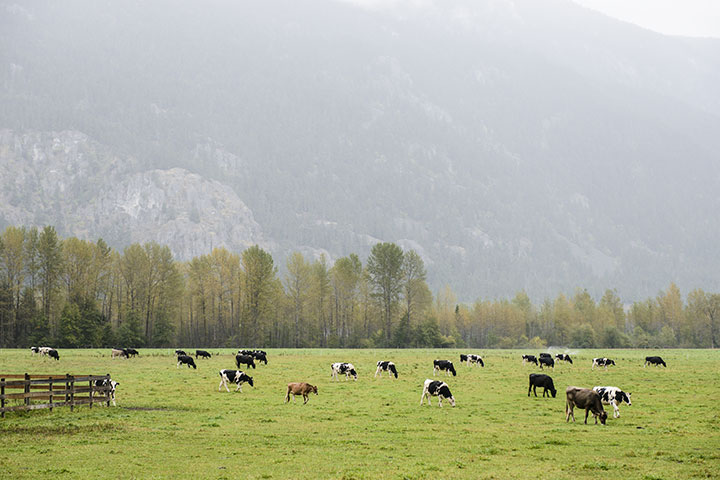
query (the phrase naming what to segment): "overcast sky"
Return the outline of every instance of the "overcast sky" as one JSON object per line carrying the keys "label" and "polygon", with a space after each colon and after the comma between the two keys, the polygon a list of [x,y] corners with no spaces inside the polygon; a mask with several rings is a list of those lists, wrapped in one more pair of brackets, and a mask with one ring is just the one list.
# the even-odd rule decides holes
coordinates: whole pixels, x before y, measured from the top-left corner
{"label": "overcast sky", "polygon": [[602,12],[610,16],[665,34],[693,36],[710,36],[720,38],[720,0],[574,0],[575,2]]}

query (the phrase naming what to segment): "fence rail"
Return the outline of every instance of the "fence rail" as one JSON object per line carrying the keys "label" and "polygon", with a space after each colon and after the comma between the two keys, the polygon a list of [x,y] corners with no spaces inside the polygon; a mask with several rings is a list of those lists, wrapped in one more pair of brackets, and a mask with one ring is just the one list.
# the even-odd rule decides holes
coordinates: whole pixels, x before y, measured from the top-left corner
{"label": "fence rail", "polygon": [[[42,409],[51,409],[55,407],[70,406],[71,412],[76,405],[88,405],[92,408],[93,404],[106,403],[108,407],[111,401],[110,390],[110,375],[39,375],[35,374],[31,375],[27,374],[0,374],[0,418],[5,418],[5,412]],[[45,400],[45,403],[33,403],[33,400]],[[100,385],[96,385],[97,381],[108,380]],[[9,400],[16,403],[12,405],[7,405]],[[20,392],[12,392],[12,390],[23,390]]]}

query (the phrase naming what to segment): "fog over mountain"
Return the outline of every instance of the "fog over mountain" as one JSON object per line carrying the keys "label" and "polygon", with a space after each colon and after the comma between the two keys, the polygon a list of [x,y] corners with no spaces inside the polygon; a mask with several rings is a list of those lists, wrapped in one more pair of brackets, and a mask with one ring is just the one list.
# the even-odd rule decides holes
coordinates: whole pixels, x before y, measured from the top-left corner
{"label": "fog over mountain", "polygon": [[664,36],[620,22],[565,0],[501,0],[415,1],[362,4],[332,0],[240,2],[226,1],[180,2],[41,1],[14,3],[0,0],[0,226],[54,224],[61,234],[93,239],[100,236],[115,247],[152,240],[168,244],[180,260],[223,246],[238,251],[256,243],[269,250],[281,266],[292,251],[335,258],[355,252],[365,257],[374,243],[385,240],[418,251],[426,262],[431,288],[449,284],[462,300],[508,296],[523,288],[535,299],[586,286],[593,295],[614,287],[626,301],[652,296],[673,281],[685,292],[694,287],[719,290],[720,178],[720,40]]}

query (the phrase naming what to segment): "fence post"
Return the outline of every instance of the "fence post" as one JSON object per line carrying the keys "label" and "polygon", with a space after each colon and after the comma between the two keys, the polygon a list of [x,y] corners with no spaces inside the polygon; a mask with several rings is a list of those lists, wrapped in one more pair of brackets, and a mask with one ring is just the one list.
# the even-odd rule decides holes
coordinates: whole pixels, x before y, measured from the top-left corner
{"label": "fence post", "polygon": [[93,404],[93,383],[95,383],[91,380],[89,380],[89,407],[92,408]]}
{"label": "fence post", "polygon": [[66,407],[69,403],[69,399],[70,381],[70,375],[66,373],[65,392],[65,405]]}
{"label": "fence post", "polygon": [[74,411],[74,376],[67,374],[70,379],[70,408],[71,412]]}
{"label": "fence post", "polygon": [[29,394],[30,390],[30,378],[29,374],[25,373],[25,378],[24,393],[25,393],[24,400],[24,404],[27,406],[31,405],[30,404],[30,397],[26,395]]}
{"label": "fence post", "polygon": [[107,375],[106,373],[106,390],[105,395],[107,399],[107,407],[110,407],[110,392],[112,388],[110,376],[109,372]]}
{"label": "fence post", "polygon": [[0,395],[4,396],[0,399],[0,418],[4,418],[5,417],[5,413],[4,409],[5,405],[5,397],[4,399],[5,391],[5,379],[1,377],[0,382]]}
{"label": "fence post", "polygon": [[49,408],[52,413],[53,410],[53,406],[52,408],[53,400],[53,380],[52,376],[50,377],[49,378],[49,402],[50,406]]}

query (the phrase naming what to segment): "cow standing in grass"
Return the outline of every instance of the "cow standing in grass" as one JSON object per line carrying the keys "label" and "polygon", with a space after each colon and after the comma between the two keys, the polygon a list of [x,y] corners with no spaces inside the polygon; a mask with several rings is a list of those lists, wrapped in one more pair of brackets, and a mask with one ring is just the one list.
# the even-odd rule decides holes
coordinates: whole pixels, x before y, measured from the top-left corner
{"label": "cow standing in grass", "polygon": [[566,390],[566,423],[571,416],[575,423],[574,410],[575,405],[576,406],[586,411],[584,424],[587,424],[588,413],[592,412],[595,419],[595,425],[599,417],[602,425],[606,424],[607,415],[602,406],[602,402],[599,394],[592,390],[583,388],[570,386]]}
{"label": "cow standing in grass", "polygon": [[378,361],[375,376],[376,378],[379,373],[382,378],[382,371],[388,372],[388,377],[392,373],[398,379],[398,373],[394,363],[389,361]]}
{"label": "cow standing in grass", "polygon": [[228,382],[232,382],[236,383],[237,387],[235,391],[240,391],[242,394],[242,383],[248,383],[252,388],[254,385],[253,378],[249,376],[243,372],[238,370],[234,370],[224,369],[219,372],[221,379],[219,386],[218,391],[221,391],[222,386],[224,385],[229,394]]}
{"label": "cow standing in grass", "polygon": [[451,372],[453,376],[457,375],[456,371],[452,362],[448,360],[434,360],[433,365],[434,365],[433,372],[434,377],[438,371],[444,371],[448,376]]}
{"label": "cow standing in grass", "polygon": [[239,369],[241,365],[246,365],[255,369],[256,367],[253,356],[249,355],[238,354],[237,356],[236,354],[236,365],[238,369]]}
{"label": "cow standing in grass", "polygon": [[195,357],[197,360],[199,356],[206,359],[211,358],[211,354],[208,352],[204,350],[196,350]]}
{"label": "cow standing in grass", "polygon": [[611,359],[604,357],[602,358],[594,358],[593,361],[592,365],[591,370],[595,368],[595,366],[607,368],[610,365],[615,366],[615,362]]}
{"label": "cow standing in grass", "polygon": [[127,354],[126,350],[113,348],[112,350],[111,348],[111,359],[117,358],[120,357],[128,358],[128,354]]}
{"label": "cow standing in grass", "polygon": [[430,407],[430,396],[438,396],[438,403],[439,407],[442,407],[442,400],[447,399],[454,408],[455,406],[455,400],[447,384],[442,381],[436,381],[429,379],[425,380],[420,405],[422,406],[425,398],[427,398],[427,402]]}
{"label": "cow standing in grass", "polygon": [[537,398],[536,387],[543,387],[543,397],[545,397],[548,392],[555,398],[557,392],[554,386],[553,380],[550,376],[543,374],[536,374],[534,373],[529,375],[529,382],[528,397],[530,397],[531,389]]}
{"label": "cow standing in grass", "polygon": [[613,418],[619,418],[620,416],[619,405],[625,402],[628,406],[632,405],[630,397],[631,393],[626,393],[617,387],[611,386],[597,386],[592,389],[600,396],[601,400],[604,405],[612,405],[614,412]]}
{"label": "cow standing in grass", "polygon": [[663,365],[661,366],[667,367],[666,363],[665,362],[661,357],[657,356],[649,356],[645,358],[645,360],[644,369],[648,364],[652,365],[657,366]]}
{"label": "cow standing in grass", "polygon": [[568,354],[557,354],[555,357],[559,363],[559,361],[564,361],[569,363],[572,364],[573,362],[571,358]]}
{"label": "cow standing in grass", "polygon": [[538,361],[536,357],[533,355],[522,355],[522,360],[523,364],[528,363],[533,363],[537,366],[538,365]]}
{"label": "cow standing in grass", "polygon": [[318,387],[305,382],[297,382],[295,383],[289,383],[287,386],[287,391],[285,399],[285,403],[289,402],[291,393],[293,396],[293,403],[297,395],[302,395],[304,399],[303,405],[307,403],[309,399],[309,394],[313,393],[318,396]]}
{"label": "cow standing in grass", "polygon": [[354,366],[349,363],[332,363],[331,366],[331,381],[334,377],[334,379],[339,381],[338,375],[346,374],[346,382],[352,376],[355,381],[357,380],[358,376]]}
{"label": "cow standing in grass", "polygon": [[197,367],[192,357],[187,355],[179,355],[177,358],[177,367],[178,369],[181,364],[186,364],[190,369],[191,365],[193,369],[197,369]]}

